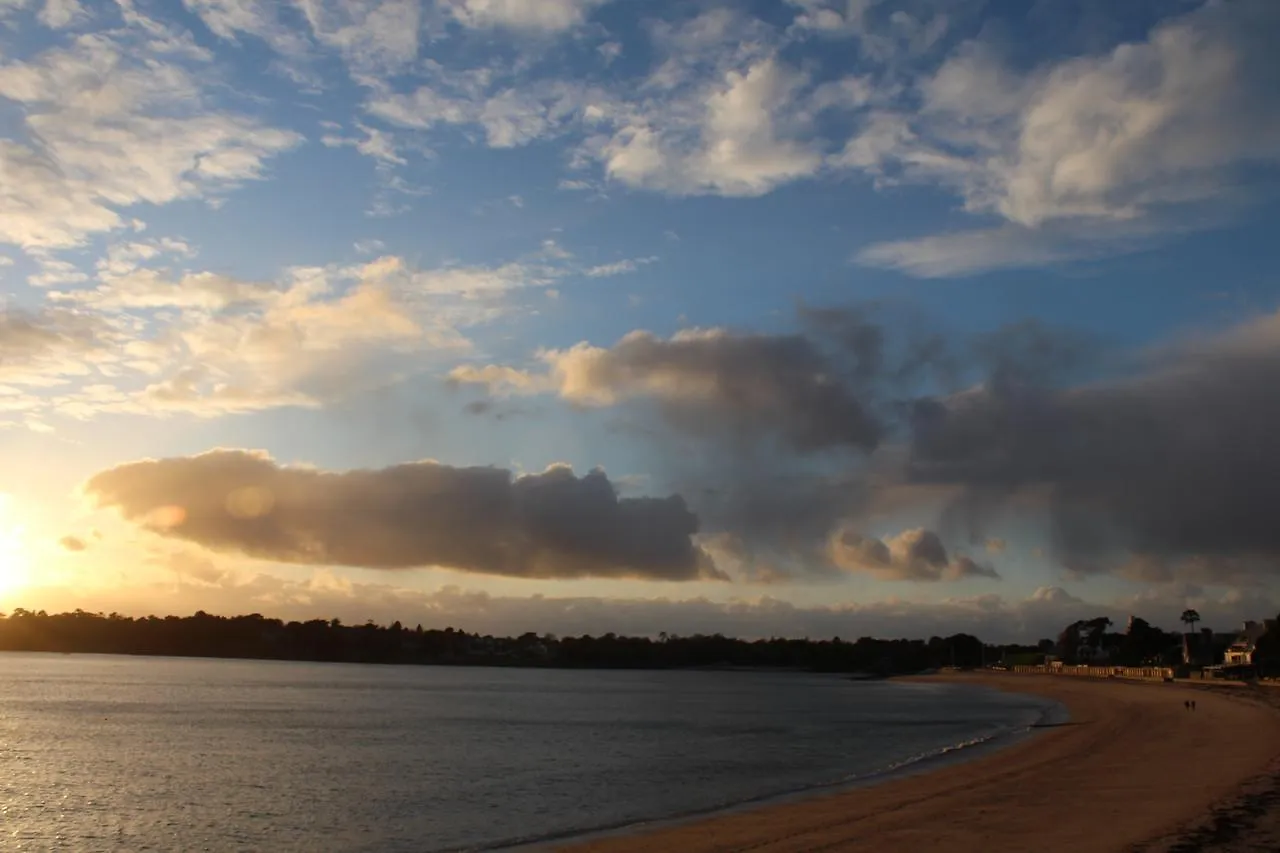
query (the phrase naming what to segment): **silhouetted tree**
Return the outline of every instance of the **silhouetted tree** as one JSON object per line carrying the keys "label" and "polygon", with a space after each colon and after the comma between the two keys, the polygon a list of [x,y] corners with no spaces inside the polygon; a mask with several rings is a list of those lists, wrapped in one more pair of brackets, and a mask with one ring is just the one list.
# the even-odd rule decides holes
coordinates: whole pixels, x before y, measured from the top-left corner
{"label": "silhouetted tree", "polygon": [[[922,639],[880,639],[863,636],[852,643],[838,637],[828,640],[777,638],[746,641],[717,634],[666,635],[666,640],[616,635],[565,637],[529,632],[515,638],[474,635],[451,627],[441,630],[419,626],[410,633],[398,622],[385,628],[372,621],[349,627],[336,618],[286,622],[256,614],[224,618],[201,611],[191,616],[140,617],[77,611],[54,615],[17,608],[6,618],[0,618],[0,650],[215,657],[406,664],[644,668],[708,667],[759,667],[839,673],[898,674],[945,666],[978,667],[985,662],[1037,652],[1036,646],[988,646],[968,633]],[[1066,634],[1077,637],[1082,623],[1074,623]],[[1122,643],[1128,638],[1107,634]]]}
{"label": "silhouetted tree", "polygon": [[1280,615],[1275,620],[1269,621],[1266,632],[1256,641],[1252,659],[1256,674],[1262,676],[1274,673],[1280,666]]}

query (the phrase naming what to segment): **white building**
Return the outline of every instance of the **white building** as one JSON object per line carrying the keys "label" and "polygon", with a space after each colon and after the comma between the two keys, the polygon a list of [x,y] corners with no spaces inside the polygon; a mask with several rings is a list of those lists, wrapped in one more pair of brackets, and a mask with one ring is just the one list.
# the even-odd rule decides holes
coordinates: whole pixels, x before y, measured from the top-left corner
{"label": "white building", "polygon": [[1225,652],[1223,662],[1224,666],[1246,666],[1253,664],[1253,657],[1257,642],[1268,631],[1270,619],[1262,623],[1250,620],[1245,622],[1242,630]]}

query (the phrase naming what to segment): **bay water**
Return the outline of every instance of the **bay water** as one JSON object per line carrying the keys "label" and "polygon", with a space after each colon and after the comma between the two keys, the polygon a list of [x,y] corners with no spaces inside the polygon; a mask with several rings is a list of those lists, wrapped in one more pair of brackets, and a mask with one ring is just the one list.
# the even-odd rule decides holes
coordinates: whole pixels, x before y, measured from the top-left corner
{"label": "bay water", "polygon": [[487,850],[722,808],[797,791],[870,779],[1022,733],[1053,711],[1043,700],[962,685],[869,681],[810,674],[706,671],[605,671],[394,666],[12,653],[0,655],[0,848],[7,850],[128,851],[413,851]]}

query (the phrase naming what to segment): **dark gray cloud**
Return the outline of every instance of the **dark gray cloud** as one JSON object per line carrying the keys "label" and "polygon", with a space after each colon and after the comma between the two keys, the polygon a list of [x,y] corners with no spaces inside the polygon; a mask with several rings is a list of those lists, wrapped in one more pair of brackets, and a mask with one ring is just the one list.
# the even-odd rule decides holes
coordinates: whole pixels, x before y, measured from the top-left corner
{"label": "dark gray cloud", "polygon": [[1120,570],[1150,578],[1174,577],[1177,563],[1196,568],[1198,578],[1228,579],[1249,571],[1250,565],[1271,571],[1280,555],[1280,529],[1275,512],[1280,503],[1280,362],[1280,315],[1272,315],[1209,339],[1167,347],[1153,354],[1143,371],[1126,378],[1060,389],[1030,382],[992,382],[966,393],[919,403],[914,410],[909,478],[917,482],[956,484],[963,489],[951,512],[976,528],[1017,500],[1038,500],[1048,509],[1055,550],[1068,566],[1080,572]]}
{"label": "dark gray cloud", "polygon": [[196,456],[132,462],[98,473],[87,482],[84,490],[102,506],[117,508],[124,517],[167,536],[187,540],[214,550],[233,551],[281,562],[391,569],[436,565],[467,571],[532,578],[617,577],[681,580],[720,576],[709,557],[692,542],[699,523],[681,497],[620,499],[605,473],[597,470],[578,478],[565,466],[518,478],[499,468],[456,468],[429,462],[411,463],[383,469],[336,472],[281,466],[263,454],[234,450],[218,450]]}
{"label": "dark gray cloud", "polygon": [[704,530],[728,536],[735,554],[775,569],[833,571],[829,540],[842,529],[865,530],[875,515],[903,510],[903,499],[917,498],[912,517],[934,511],[940,542],[1001,553],[993,538],[1014,516],[1049,520],[1049,552],[1074,573],[1112,572],[1142,580],[1236,583],[1272,574],[1280,559],[1280,393],[1280,314],[1263,317],[1220,334],[1168,345],[1123,362],[1097,339],[1027,320],[963,342],[889,324],[868,309],[801,309],[796,333],[764,334],[720,330],[678,334],[668,339],[635,332],[607,350],[585,345],[547,355],[545,376],[517,372],[523,391],[552,391],[571,401],[603,406],[637,398],[658,402],[664,418],[644,428],[661,450],[656,465],[674,482],[702,517]]}
{"label": "dark gray cloud", "polygon": [[865,344],[863,354],[851,353],[850,363],[842,364],[810,338],[800,335],[743,334],[719,330],[681,333],[667,340],[643,333],[628,335],[612,348],[588,353],[571,350],[561,356],[556,368],[566,379],[561,392],[582,397],[650,396],[658,400],[668,419],[688,431],[751,439],[770,433],[798,448],[809,451],[836,446],[870,449],[882,439],[884,426],[858,390],[865,376],[877,369],[858,356],[877,358],[873,344]]}
{"label": "dark gray cloud", "polygon": [[517,405],[489,399],[468,401],[463,407],[463,412],[468,415],[480,418],[491,418],[496,421],[503,421],[520,417],[533,417],[538,414],[538,410],[530,406]]}
{"label": "dark gray cloud", "polygon": [[[923,317],[897,306],[801,307],[794,332],[766,333],[721,329],[684,331],[667,338],[636,331],[606,349],[585,344],[540,355],[545,368],[531,371],[496,365],[459,368],[450,376],[455,383],[485,385],[496,395],[551,393],[580,406],[617,406],[615,430],[650,442],[658,450],[653,466],[697,510],[705,531],[719,535],[718,546],[745,567],[754,564],[769,576],[819,575],[840,570],[829,543],[833,533],[881,506],[886,488],[902,483],[907,427],[923,393],[953,390],[984,375],[1001,388],[1061,381],[1090,364],[1091,341],[1033,322],[1018,323],[957,346]],[[921,580],[995,574],[988,566],[945,559],[937,563],[913,559],[882,569],[900,579]],[[652,409],[623,405],[633,401],[656,404],[659,419]]]}
{"label": "dark gray cloud", "polygon": [[942,336],[914,331],[903,340],[890,340],[876,308],[799,308],[799,332],[760,333],[718,328],[686,330],[666,338],[642,331],[632,332],[607,349],[583,343],[567,349],[542,353],[543,371],[528,371],[500,365],[463,366],[449,375],[453,385],[484,385],[496,394],[556,393],[565,400],[584,406],[607,406],[634,399],[656,402],[667,424],[685,433],[754,448],[774,443],[794,452],[871,451],[887,436],[893,415],[890,391],[920,376],[924,370],[946,365]]}

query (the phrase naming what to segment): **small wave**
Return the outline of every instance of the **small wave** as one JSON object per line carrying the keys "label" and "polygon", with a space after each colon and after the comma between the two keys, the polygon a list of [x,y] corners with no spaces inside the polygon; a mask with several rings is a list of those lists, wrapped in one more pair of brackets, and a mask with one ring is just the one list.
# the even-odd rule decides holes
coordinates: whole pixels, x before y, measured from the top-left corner
{"label": "small wave", "polygon": [[1033,726],[1017,726],[961,741],[911,756],[868,773],[848,776],[844,781],[852,783],[865,782],[899,774],[909,768],[915,768],[920,764],[954,756],[963,751],[991,744],[1010,737],[1026,733]]}

